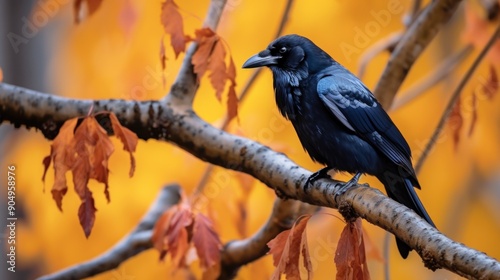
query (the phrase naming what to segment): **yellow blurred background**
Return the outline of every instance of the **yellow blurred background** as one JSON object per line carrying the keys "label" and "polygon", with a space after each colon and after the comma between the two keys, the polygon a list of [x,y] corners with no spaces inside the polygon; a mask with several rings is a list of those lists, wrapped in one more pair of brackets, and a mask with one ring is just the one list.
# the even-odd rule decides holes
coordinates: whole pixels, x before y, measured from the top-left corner
{"label": "yellow blurred background", "polygon": [[[53,170],[49,170],[45,187],[41,180],[43,170],[42,159],[49,154],[50,144],[38,131],[31,130],[11,143],[10,151],[1,163],[2,173],[10,163],[17,166],[17,202],[23,205],[25,218],[18,226],[18,268],[31,271],[30,278],[53,272],[93,258],[111,247],[136,225],[163,185],[177,181],[188,194],[196,187],[207,164],[171,144],[154,140],[140,141],[135,155],[137,166],[133,179],[128,177],[129,155],[121,149],[121,144],[114,140],[115,151],[110,160],[110,183],[111,203],[106,203],[102,186],[93,182],[89,185],[96,200],[96,221],[90,237],[86,239],[78,221],[77,212],[80,201],[71,186],[63,201],[63,214],[58,209],[49,192],[53,182]],[[160,21],[161,1],[124,0],[120,1],[104,1],[98,11],[78,25],[73,24],[72,4],[63,4],[51,20],[57,20],[60,25],[50,38],[49,88],[51,93],[74,98],[89,99],[121,98],[143,100],[163,98],[174,80],[183,56],[176,60],[171,49],[167,45],[166,87],[163,88],[159,49],[163,31]],[[500,97],[489,100],[479,93],[477,101],[478,119],[473,136],[466,135],[472,118],[470,95],[488,77],[489,65],[485,61],[463,91],[464,129],[460,143],[455,152],[450,129],[446,128],[418,176],[423,189],[418,193],[437,226],[447,236],[498,259],[500,255],[500,143]],[[402,19],[412,1],[397,0],[360,1],[295,1],[284,34],[295,33],[307,36],[355,74],[360,55],[377,41],[403,28]],[[258,181],[251,181],[250,189],[236,172],[215,168],[208,184],[218,184],[219,190],[210,202],[211,213],[223,242],[246,237],[255,232],[267,219],[275,197],[273,192]],[[247,58],[265,48],[273,38],[287,1],[230,0],[217,32],[225,39],[237,66],[237,91],[245,83],[252,71],[239,69]],[[275,105],[270,71],[266,69],[239,108],[239,122],[233,122],[230,130],[282,151],[300,165],[313,171],[322,167],[313,163],[303,150],[291,125],[279,115]],[[419,158],[443,111],[445,105],[457,83],[478,52],[476,49],[448,79],[405,106],[390,114],[411,146],[415,159]],[[333,254],[344,223],[328,215],[319,215],[310,222],[308,230],[315,279],[332,279],[335,275]],[[439,35],[418,61],[402,87],[401,92],[433,71],[444,57],[464,46],[460,38],[464,28],[463,10],[454,17],[454,27]],[[125,262],[116,270],[105,273],[91,279],[184,279],[188,273],[171,271],[168,259],[165,263],[158,262],[159,252],[149,250]],[[426,269],[417,253],[411,253],[407,260],[401,260],[391,235],[389,265],[392,279],[459,279],[456,275],[441,270],[435,273]],[[196,96],[195,111],[208,122],[219,124],[225,113],[225,103],[219,103],[206,77]],[[178,0],[187,34],[192,34],[202,24],[209,1]],[[268,279],[273,272],[272,259],[267,256],[240,269],[237,279]],[[369,88],[374,89],[389,56],[386,52],[372,60],[363,79]],[[378,251],[382,252],[385,231],[364,222],[364,227]],[[372,279],[383,279],[383,263],[371,257],[368,261]],[[363,180],[380,189],[380,183],[373,178],[363,176]],[[191,266],[194,274],[199,278],[200,272],[196,263]],[[339,180],[348,180],[350,175],[336,175]],[[324,210],[339,216],[334,210]]]}

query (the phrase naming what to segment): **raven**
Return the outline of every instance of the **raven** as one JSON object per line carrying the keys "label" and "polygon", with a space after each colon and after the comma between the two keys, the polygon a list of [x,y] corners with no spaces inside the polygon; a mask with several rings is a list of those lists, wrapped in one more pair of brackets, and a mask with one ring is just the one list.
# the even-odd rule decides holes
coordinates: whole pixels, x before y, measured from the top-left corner
{"label": "raven", "polygon": [[[388,196],[413,210],[435,228],[435,226],[415,192],[414,187],[420,188],[411,160],[411,150],[401,133],[367,87],[355,76],[307,38],[297,35],[286,35],[275,40],[264,50],[250,58],[243,64],[243,68],[252,68],[266,66],[272,70],[276,104],[281,114],[292,123],[303,147],[314,161],[326,165],[326,167],[312,174],[307,180],[305,188],[316,180],[327,177],[327,173],[330,169],[352,173],[354,177],[345,184],[344,191],[357,183],[361,174],[375,175],[384,185]],[[401,240],[396,238],[398,249],[403,258],[407,257],[411,248]]]}

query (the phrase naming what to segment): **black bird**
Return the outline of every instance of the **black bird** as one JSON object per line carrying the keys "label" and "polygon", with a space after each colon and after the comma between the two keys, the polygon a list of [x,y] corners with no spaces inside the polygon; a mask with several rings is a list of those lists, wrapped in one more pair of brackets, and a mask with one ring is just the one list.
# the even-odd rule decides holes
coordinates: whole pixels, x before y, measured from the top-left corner
{"label": "black bird", "polygon": [[[326,167],[314,173],[306,182],[306,187],[317,179],[327,177],[328,170],[332,169],[356,174],[345,186],[344,190],[357,183],[360,175],[365,173],[376,176],[384,185],[388,196],[413,210],[431,225],[435,226],[415,192],[414,187],[420,188],[411,160],[411,151],[406,141],[398,129],[367,87],[360,80],[307,38],[297,35],[288,35],[276,39],[264,50],[248,59],[242,68],[252,68],[266,66],[270,68],[273,74],[276,103],[282,115],[291,121],[304,148],[315,162],[323,163]],[[407,257],[411,248],[404,242],[396,238],[399,251],[403,258]]]}

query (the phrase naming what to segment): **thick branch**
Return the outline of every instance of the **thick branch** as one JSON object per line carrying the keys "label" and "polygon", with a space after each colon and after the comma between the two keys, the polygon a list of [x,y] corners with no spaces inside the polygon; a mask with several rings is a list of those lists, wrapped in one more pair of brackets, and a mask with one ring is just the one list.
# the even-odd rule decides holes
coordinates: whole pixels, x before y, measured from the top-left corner
{"label": "thick branch", "polygon": [[108,251],[97,257],[87,262],[77,264],[73,266],[50,275],[39,278],[41,280],[58,279],[56,280],[73,279],[80,279],[90,277],[109,270],[116,268],[126,260],[152,247],[151,238],[154,225],[163,212],[174,205],[177,204],[180,198],[180,189],[178,185],[171,185],[163,188],[160,192],[158,197],[135,229],[132,231]]}
{"label": "thick branch", "polygon": [[[312,173],[297,165],[283,154],[274,152],[269,148],[251,140],[224,132],[203,121],[192,111],[175,112],[169,107],[164,107],[153,101],[139,102],[112,100],[88,101],[79,101],[56,97],[0,83],[0,106],[3,119],[20,124],[34,125],[38,124],[37,128],[43,129],[42,123],[36,123],[37,118],[61,120],[85,114],[92,102],[96,113],[105,109],[115,112],[122,123],[136,132],[144,139],[152,138],[164,139],[177,145],[201,159],[223,167],[248,173],[287,197],[319,206],[337,208],[338,204],[334,198],[339,192],[342,182],[329,180],[319,180],[305,192],[303,188],[305,181]],[[468,248],[449,239],[427,224],[411,210],[388,198],[375,189],[360,186],[349,191],[337,198],[352,205],[357,213],[368,221],[393,233],[417,250],[431,268],[446,268],[453,272],[470,277],[488,279],[500,279],[500,263],[482,253]]]}
{"label": "thick branch", "polygon": [[404,35],[392,54],[386,67],[374,91],[375,95],[384,108],[388,109],[395,95],[413,64],[445,23],[451,18],[461,1],[459,0],[436,0],[431,2],[428,6],[415,20]]}

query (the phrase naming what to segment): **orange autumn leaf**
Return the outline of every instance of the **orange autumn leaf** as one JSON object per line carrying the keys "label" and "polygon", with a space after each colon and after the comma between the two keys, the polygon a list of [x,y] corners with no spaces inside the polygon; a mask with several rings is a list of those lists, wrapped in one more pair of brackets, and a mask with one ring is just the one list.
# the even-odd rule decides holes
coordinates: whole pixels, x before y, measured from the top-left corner
{"label": "orange autumn leaf", "polygon": [[3,80],[3,71],[1,67],[0,68],[0,84]]}
{"label": "orange autumn leaf", "polygon": [[200,80],[208,68],[210,56],[214,47],[218,40],[218,35],[209,28],[202,28],[204,29],[199,29],[195,31],[195,40],[198,44],[198,48],[194,54],[191,61],[194,67],[194,71],[197,75]]}
{"label": "orange autumn leaf", "polygon": [[282,274],[285,274],[287,279],[294,280],[300,280],[300,256],[302,255],[303,259],[303,263],[308,273],[308,279],[311,279],[312,275],[312,266],[307,244],[306,228],[308,220],[311,218],[311,215],[305,215],[300,217],[299,217],[291,229],[283,231],[267,244],[270,249],[269,253],[273,255],[273,263],[276,268],[272,276],[272,280],[279,280]]}
{"label": "orange autumn leaf", "polygon": [[361,219],[358,217],[354,223],[347,223],[342,232],[338,244],[334,259],[337,269],[336,279],[355,279],[366,280],[370,279],[369,271],[367,266],[365,249],[361,223]]}
{"label": "orange autumn leaf", "polygon": [[114,113],[110,113],[109,116],[115,136],[121,140],[124,145],[123,149],[128,152],[129,152],[131,164],[129,175],[131,177],[133,176],[135,169],[135,159],[133,156],[133,152],[135,152],[138,142],[138,138],[136,134],[127,128],[122,126]]}
{"label": "orange autumn leaf", "polygon": [[75,190],[82,201],[87,197],[88,185],[89,179],[93,179],[105,185],[105,196],[109,202],[108,181],[109,170],[108,163],[109,158],[114,151],[114,147],[109,138],[106,131],[102,128],[94,117],[86,117],[76,129],[74,135],[73,142],[74,140],[73,148],[76,155],[76,162],[72,168],[73,174],[73,181],[75,186]]}
{"label": "orange autumn leaf", "polygon": [[473,134],[475,126],[476,125],[478,116],[477,111],[477,92],[474,91],[472,94],[472,98],[471,103],[472,114],[471,121],[469,129],[468,134],[469,137]]}
{"label": "orange autumn leaf", "polygon": [[171,45],[177,58],[180,53],[185,51],[186,44],[189,40],[189,37],[185,36],[183,28],[183,20],[181,15],[179,12],[177,4],[172,0],[167,0],[162,3],[161,17],[160,17],[165,33],[169,34],[171,39]]}
{"label": "orange autumn leaf", "polygon": [[222,244],[217,233],[214,230],[212,222],[205,216],[199,213],[195,217],[193,229],[193,236],[192,240],[197,252],[198,256],[200,260],[200,265],[204,270],[216,265],[216,264],[220,263],[220,251],[222,248]]}
{"label": "orange autumn leaf", "polygon": [[228,97],[227,101],[228,119],[230,120],[237,116],[237,106],[238,100],[235,89],[236,85],[236,68],[233,60],[231,56],[229,56],[229,65],[226,67],[226,60],[227,52],[221,38],[214,31],[209,28],[204,28],[195,31],[195,41],[198,45],[198,49],[194,54],[191,61],[194,67],[194,71],[199,79],[204,75],[206,71],[210,71],[209,77],[213,88],[215,89],[216,98],[220,101],[222,100],[222,94],[228,79],[231,83],[228,90]]}
{"label": "orange autumn leaf", "polygon": [[485,83],[483,84],[482,89],[485,94],[488,98],[490,100],[498,93],[499,87],[498,75],[494,66],[490,64],[489,73],[488,77]]}
{"label": "orange autumn leaf", "polygon": [[[84,18],[86,18],[90,16],[95,13],[100,6],[102,2],[102,0],[75,0],[74,3],[73,7],[75,18],[75,23],[79,23]],[[82,17],[83,9],[83,5],[86,5],[86,15]]]}
{"label": "orange autumn leaf", "polygon": [[453,142],[455,149],[456,150],[457,150],[459,141],[460,141],[460,133],[463,126],[463,122],[464,122],[461,110],[461,98],[458,98],[456,102],[448,119],[448,124],[453,134]]}
{"label": "orange autumn leaf", "polygon": [[222,245],[218,235],[215,231],[211,221],[205,216],[199,213],[194,214],[191,206],[187,201],[186,197],[182,195],[182,201],[163,213],[153,229],[152,241],[154,246],[160,253],[160,260],[162,260],[169,254],[174,266],[179,269],[187,266],[187,255],[190,248],[194,247],[200,260],[200,266],[206,276],[218,276],[220,272],[220,252]]}
{"label": "orange autumn leaf", "polygon": [[72,152],[73,132],[78,120],[77,118],[68,120],[64,123],[55,139],[54,140],[51,146],[51,153],[43,159],[44,171],[42,181],[45,181],[45,177],[51,162],[53,162],[54,174],[54,184],[51,191],[53,199],[54,199],[59,210],[62,211],[62,199],[67,191],[66,172],[72,169],[74,161],[74,153]]}
{"label": "orange autumn leaf", "polygon": [[[54,169],[54,184],[52,188],[52,196],[55,201],[58,208],[62,211],[62,200],[67,191],[66,172],[71,171],[73,176],[73,183],[75,191],[82,202],[78,211],[78,216],[86,237],[90,235],[95,219],[96,210],[92,193],[88,187],[89,180],[92,179],[104,184],[104,193],[109,203],[110,198],[108,188],[108,178],[109,174],[108,163],[110,156],[114,151],[114,147],[108,136],[106,131],[102,128],[93,116],[88,116],[82,119],[81,123],[77,126],[79,119],[75,118],[66,121],[61,128],[57,136],[52,143],[50,155],[44,158],[43,162],[45,170],[42,179],[44,181],[49,166],[53,161]],[[129,130],[121,126],[118,120],[114,114],[110,114],[111,124],[116,136],[124,143],[124,149],[130,153],[131,159],[131,169],[130,174],[132,175],[135,168],[135,162],[132,154],[135,150],[137,143],[137,136]]]}

